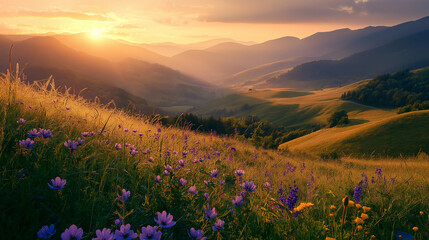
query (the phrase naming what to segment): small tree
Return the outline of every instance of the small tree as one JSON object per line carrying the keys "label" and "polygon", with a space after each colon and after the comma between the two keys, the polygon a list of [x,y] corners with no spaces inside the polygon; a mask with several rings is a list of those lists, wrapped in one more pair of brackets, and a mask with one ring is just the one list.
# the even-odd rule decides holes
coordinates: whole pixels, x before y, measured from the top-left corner
{"label": "small tree", "polygon": [[341,110],[343,111],[337,111],[332,114],[328,119],[328,127],[331,127],[329,128],[339,125],[344,125],[349,123],[349,121],[347,113],[345,110]]}

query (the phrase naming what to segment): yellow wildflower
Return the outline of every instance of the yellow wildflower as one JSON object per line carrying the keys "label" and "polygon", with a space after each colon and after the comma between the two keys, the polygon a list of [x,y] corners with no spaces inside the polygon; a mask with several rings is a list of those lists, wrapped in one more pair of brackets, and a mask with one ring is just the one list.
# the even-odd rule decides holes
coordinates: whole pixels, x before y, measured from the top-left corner
{"label": "yellow wildflower", "polygon": [[369,216],[367,214],[363,213],[362,212],[361,217],[364,221],[365,220],[369,218]]}
{"label": "yellow wildflower", "polygon": [[361,218],[357,217],[355,220],[356,223],[359,224],[363,224],[364,222],[365,221]]}
{"label": "yellow wildflower", "polygon": [[356,208],[359,209],[363,207],[359,204],[356,204]]}
{"label": "yellow wildflower", "polygon": [[375,239],[376,237],[377,236],[373,235],[372,234],[371,239]]}
{"label": "yellow wildflower", "polygon": [[369,207],[363,206],[363,209],[365,213],[371,210],[371,208]]}
{"label": "yellow wildflower", "polygon": [[325,240],[337,240],[334,238],[328,237],[327,236]]}
{"label": "yellow wildflower", "polygon": [[337,208],[333,205],[331,205],[330,208],[330,210],[335,211]]}
{"label": "yellow wildflower", "polygon": [[334,218],[334,214],[332,214],[328,215],[332,218]]}
{"label": "yellow wildflower", "polygon": [[421,214],[419,215],[423,215],[424,214],[423,211],[418,212]]}
{"label": "yellow wildflower", "polygon": [[354,201],[349,200],[348,207],[353,207],[355,205]]}
{"label": "yellow wildflower", "polygon": [[314,204],[309,202],[307,203],[302,203],[298,206],[295,209],[294,207],[294,212],[300,212],[307,208],[315,206],[314,205]]}
{"label": "yellow wildflower", "polygon": [[364,228],[360,225],[358,225],[357,228],[358,231],[360,231]]}
{"label": "yellow wildflower", "polygon": [[413,227],[412,230],[414,231],[418,231],[418,227]]}

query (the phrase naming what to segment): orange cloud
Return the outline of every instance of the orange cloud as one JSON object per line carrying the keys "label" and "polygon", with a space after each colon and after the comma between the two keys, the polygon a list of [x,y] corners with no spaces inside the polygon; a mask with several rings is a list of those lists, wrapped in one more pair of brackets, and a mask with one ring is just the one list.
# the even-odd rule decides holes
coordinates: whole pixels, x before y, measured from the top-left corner
{"label": "orange cloud", "polygon": [[15,17],[29,17],[52,18],[67,18],[75,20],[79,20],[100,21],[112,21],[112,19],[103,15],[99,14],[82,13],[78,12],[61,11],[55,10],[57,11],[36,11],[20,10],[22,11],[12,12],[0,12],[0,17],[2,18]]}

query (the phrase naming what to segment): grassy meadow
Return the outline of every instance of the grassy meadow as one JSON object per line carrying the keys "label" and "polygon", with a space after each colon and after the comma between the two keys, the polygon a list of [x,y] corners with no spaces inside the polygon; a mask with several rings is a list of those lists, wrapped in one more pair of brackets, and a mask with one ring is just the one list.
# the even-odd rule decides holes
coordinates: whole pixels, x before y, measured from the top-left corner
{"label": "grassy meadow", "polygon": [[[130,224],[132,232],[140,234],[140,239],[157,239],[144,236],[142,226],[159,226],[157,213],[165,211],[173,216],[174,226],[165,225],[156,229],[162,233],[161,239],[275,239],[400,239],[395,236],[409,234],[420,240],[429,239],[429,178],[429,156],[423,153],[413,157],[365,159],[346,157],[333,160],[324,160],[308,155],[293,155],[287,151],[258,149],[237,136],[217,136],[213,134],[204,134],[174,127],[167,128],[148,121],[145,116],[132,115],[97,104],[88,102],[81,97],[57,92],[52,81],[31,85],[24,83],[22,74],[8,73],[0,77],[0,191],[0,230],[2,239],[37,239],[37,233],[44,226],[54,224],[55,232],[50,239],[60,239],[60,235],[73,224],[83,230],[82,240],[96,238],[96,229],[109,228],[116,239],[131,239],[119,237],[121,225]],[[54,190],[47,184],[57,177],[68,181]],[[194,233],[191,228],[204,231],[203,235]],[[76,141],[76,145],[64,145],[68,140]],[[293,98],[304,98],[311,95],[299,96],[294,92]],[[52,136],[44,133],[41,129],[50,130]],[[274,93],[284,97],[291,96],[284,93]],[[345,197],[349,200],[349,204],[342,204]],[[121,190],[130,191],[129,198]],[[19,141],[29,139],[25,144]],[[29,134],[39,133],[30,138]],[[395,115],[387,111],[387,115]]]}

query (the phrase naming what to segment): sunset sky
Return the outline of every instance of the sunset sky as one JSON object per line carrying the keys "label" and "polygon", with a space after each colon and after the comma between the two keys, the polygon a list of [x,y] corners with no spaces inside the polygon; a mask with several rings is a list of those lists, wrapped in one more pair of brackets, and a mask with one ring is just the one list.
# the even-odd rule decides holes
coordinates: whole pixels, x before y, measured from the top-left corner
{"label": "sunset sky", "polygon": [[371,25],[393,25],[406,21],[413,20],[429,15],[429,0],[423,0],[129,0],[119,1],[97,0],[16,0],[12,1],[0,0],[0,33],[6,34],[39,33],[66,33],[89,32],[140,43],[170,42],[183,43],[195,42],[215,38],[227,37],[243,41],[255,41],[260,42],[284,36],[291,36],[304,37],[319,31],[326,31],[346,27],[354,29]]}

